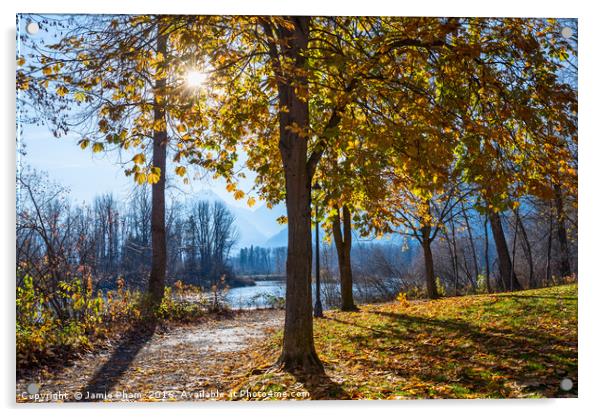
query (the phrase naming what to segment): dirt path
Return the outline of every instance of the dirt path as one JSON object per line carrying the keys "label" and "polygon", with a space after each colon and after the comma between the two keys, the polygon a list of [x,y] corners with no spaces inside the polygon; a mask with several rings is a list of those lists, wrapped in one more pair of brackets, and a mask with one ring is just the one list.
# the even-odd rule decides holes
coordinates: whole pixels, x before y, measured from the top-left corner
{"label": "dirt path", "polygon": [[[152,329],[146,332],[126,336],[107,351],[86,355],[64,369],[52,371],[43,370],[17,381],[17,401],[157,401],[204,400],[227,396],[236,382],[236,375],[249,371],[246,367],[253,345],[283,325],[283,312],[270,310],[238,312],[231,318],[215,320],[163,330]],[[38,391],[37,397],[28,395],[36,392],[36,387]]]}

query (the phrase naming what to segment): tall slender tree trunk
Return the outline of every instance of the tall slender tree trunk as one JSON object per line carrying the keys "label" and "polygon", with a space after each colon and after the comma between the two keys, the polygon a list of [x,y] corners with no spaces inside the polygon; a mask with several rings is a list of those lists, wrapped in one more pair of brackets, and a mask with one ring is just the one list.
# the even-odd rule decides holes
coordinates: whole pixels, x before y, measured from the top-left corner
{"label": "tall slender tree trunk", "polygon": [[[164,94],[166,83],[165,77],[156,78],[155,86],[154,109],[154,121],[165,125],[161,130],[154,130],[153,137],[153,167],[160,169],[160,179],[152,185],[152,198],[151,231],[152,251],[151,268],[149,280],[149,291],[152,301],[156,304],[161,302],[164,292],[167,256],[165,218],[165,200],[167,136],[165,121],[165,109],[162,100],[156,96]],[[156,43],[157,52],[166,56],[167,50],[167,37],[163,32],[162,26],[158,23]]]}
{"label": "tall slender tree trunk", "polygon": [[[308,93],[308,81],[305,74],[306,60],[304,53],[309,41],[309,17],[286,17],[291,26],[265,23],[264,28],[270,38],[277,34],[279,42],[270,44],[274,70],[278,78],[278,97],[281,110],[279,114],[279,146],[285,177],[286,202],[288,221],[288,237],[285,321],[282,351],[278,362],[285,369],[292,371],[296,370],[311,373],[323,373],[323,367],[316,353],[313,338],[313,327],[311,281],[312,252],[311,233],[311,185],[313,170],[308,161],[307,133],[309,129],[309,106],[306,98]],[[281,55],[291,62],[294,68],[288,68],[285,74],[280,71]]]}
{"label": "tall slender tree trunk", "polygon": [[460,267],[459,264],[457,250],[457,245],[455,229],[455,224],[452,218],[451,224],[452,228],[452,245],[453,255],[454,277],[454,295],[457,296],[458,294],[459,271]]}
{"label": "tall slender tree trunk", "polygon": [[336,213],[333,217],[332,222],[333,235],[337,252],[339,268],[341,291],[341,311],[356,311],[358,310],[354,302],[353,295],[353,285],[351,265],[351,247],[352,243],[351,234],[351,217],[350,212],[347,206],[343,205],[342,209],[343,219],[343,232],[341,232],[341,221],[339,213],[339,208],[336,209]]}
{"label": "tall slender tree trunk", "polygon": [[[518,231],[518,223],[515,215],[514,233],[513,231],[512,244],[511,265],[511,271],[512,269],[514,275],[516,268],[515,269],[516,256],[516,246]],[[517,289],[514,286],[514,282],[510,280],[510,291],[513,291]]]}
{"label": "tall slender tree trunk", "polygon": [[551,278],[551,263],[552,265],[551,258],[552,251],[553,231],[553,227],[554,221],[552,212],[553,210],[551,202],[548,212],[549,220],[548,235],[546,257],[545,286],[549,285]]}
{"label": "tall slender tree trunk", "polygon": [[518,224],[519,230],[521,234],[523,245],[523,250],[526,255],[529,267],[529,273],[528,284],[529,288],[534,288],[536,287],[534,279],[534,265],[531,246],[528,237],[525,227],[519,213],[518,208],[516,211],[516,220]]}
{"label": "tall slender tree trunk", "polygon": [[474,276],[474,280],[471,280],[472,285],[474,290],[476,290],[476,283],[478,279],[479,272],[479,268],[477,256],[476,249],[473,237],[472,229],[467,213],[465,209],[464,204],[462,204],[462,209],[463,215],[467,229],[471,251],[472,256]]}
{"label": "tall slender tree trunk", "polygon": [[560,273],[562,277],[565,277],[571,275],[571,268],[569,254],[567,232],[566,233],[564,206],[561,188],[556,183],[554,186],[556,212],[557,232],[558,239],[560,250]]}
{"label": "tall slender tree trunk", "polygon": [[489,251],[489,245],[488,218],[489,217],[485,216],[484,227],[485,238],[484,247],[485,269],[486,286],[488,294],[492,292],[490,280],[490,274]]}
{"label": "tall slender tree trunk", "polygon": [[427,295],[429,299],[436,299],[440,297],[437,290],[432,251],[430,246],[431,242],[430,236],[431,230],[431,226],[423,226],[421,229],[421,245],[423,250],[425,269],[425,278],[427,291]]}
{"label": "tall slender tree trunk", "polygon": [[512,289],[516,290],[521,289],[521,286],[517,279],[512,267],[512,262],[510,256],[499,213],[490,210],[489,218],[496,248],[498,257],[498,261],[502,286],[504,290],[508,290]]}

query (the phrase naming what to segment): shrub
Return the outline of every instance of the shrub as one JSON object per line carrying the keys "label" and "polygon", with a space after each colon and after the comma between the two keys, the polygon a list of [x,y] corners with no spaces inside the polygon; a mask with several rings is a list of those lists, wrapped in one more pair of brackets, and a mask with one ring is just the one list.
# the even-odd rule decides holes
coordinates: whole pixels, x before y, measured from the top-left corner
{"label": "shrub", "polygon": [[118,290],[105,293],[101,291],[93,292],[91,278],[75,278],[69,281],[60,281],[55,292],[44,291],[35,287],[31,276],[25,276],[16,293],[16,346],[18,367],[41,363],[55,358],[67,356],[73,352],[91,349],[97,341],[109,335],[113,323],[118,322],[122,323],[138,319],[142,315],[135,298],[129,291],[124,289],[123,280],[118,281]]}
{"label": "shrub", "polygon": [[[193,321],[204,315],[206,311],[206,300],[201,296],[197,302],[188,301],[183,295],[184,287],[183,285],[174,285],[174,289],[167,287],[165,289],[163,300],[155,312],[157,318],[168,321],[189,322]],[[175,288],[178,297],[174,297],[173,293]]]}
{"label": "shrub", "polygon": [[446,294],[446,289],[441,280],[438,276],[436,279],[436,287],[437,293],[441,296],[445,296]]}
{"label": "shrub", "polygon": [[285,306],[285,301],[284,297],[278,296],[267,292],[263,292],[254,295],[249,301],[249,305],[258,306],[260,303],[267,308],[276,309],[283,309]]}
{"label": "shrub", "polygon": [[402,308],[405,308],[409,306],[410,305],[408,300],[406,294],[402,292],[401,292],[397,295],[396,300]]}
{"label": "shrub", "polygon": [[484,274],[479,274],[477,278],[477,293],[480,294],[484,294],[488,292],[487,283],[487,278]]}

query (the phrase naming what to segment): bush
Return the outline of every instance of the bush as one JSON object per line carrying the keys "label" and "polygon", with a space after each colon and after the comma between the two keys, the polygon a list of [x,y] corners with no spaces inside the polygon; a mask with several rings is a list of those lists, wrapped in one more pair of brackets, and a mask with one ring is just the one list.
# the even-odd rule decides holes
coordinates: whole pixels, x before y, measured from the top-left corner
{"label": "bush", "polygon": [[401,292],[400,292],[396,298],[396,300],[402,308],[405,308],[409,306],[409,302],[405,293]]}
{"label": "bush", "polygon": [[446,289],[441,280],[438,276],[436,279],[436,287],[437,293],[441,296],[445,296],[446,294]]}
{"label": "bush", "polygon": [[409,299],[421,299],[426,298],[426,291],[421,287],[415,285],[411,287],[406,291],[406,298]]}
{"label": "bush", "polygon": [[111,323],[138,319],[141,313],[135,302],[131,293],[123,288],[123,280],[116,291],[110,291],[105,294],[101,291],[93,292],[91,278],[77,278],[70,281],[59,281],[56,291],[47,293],[35,287],[31,276],[25,276],[21,286],[17,287],[16,300],[16,346],[18,367],[40,363],[56,358],[65,356],[73,352],[91,349],[96,341],[109,335]]}
{"label": "bush", "polygon": [[265,308],[276,309],[283,309],[285,306],[285,301],[284,297],[278,296],[267,292],[263,292],[254,295],[249,301],[248,304],[252,306],[257,306],[261,303]]}
{"label": "bush", "polygon": [[[187,288],[178,280],[174,286],[177,297],[174,296],[172,287],[166,287],[163,299],[160,305],[155,312],[156,317],[162,320],[168,321],[189,322],[196,320],[205,314],[207,309],[207,302],[205,298],[200,296],[197,302],[189,301],[185,293],[191,291],[191,288]],[[200,290],[196,290],[195,293],[201,294]]]}
{"label": "bush", "polygon": [[125,288],[125,281],[121,277],[117,279],[117,289],[104,292],[100,290],[94,292],[91,277],[76,278],[59,282],[54,291],[37,287],[31,276],[25,275],[16,292],[16,344],[18,369],[53,361],[83,351],[89,351],[108,337],[115,336],[148,318],[176,322],[190,322],[198,319],[208,312],[222,312],[228,309],[225,299],[227,288],[223,279],[208,294],[204,294],[201,288],[183,284],[180,280],[172,287],[166,287],[163,299],[159,306],[154,305],[147,294]]}
{"label": "bush", "polygon": [[477,294],[485,294],[488,292],[487,283],[487,278],[484,274],[479,274],[477,278]]}

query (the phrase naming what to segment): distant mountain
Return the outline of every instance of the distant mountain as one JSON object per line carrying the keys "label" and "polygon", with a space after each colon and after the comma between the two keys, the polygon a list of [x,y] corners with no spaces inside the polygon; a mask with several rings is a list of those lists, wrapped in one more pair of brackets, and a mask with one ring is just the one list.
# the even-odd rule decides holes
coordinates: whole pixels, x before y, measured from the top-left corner
{"label": "distant mountain", "polygon": [[[371,238],[361,237],[354,231],[352,234],[352,242],[354,245],[359,244],[390,244],[401,245],[408,244],[411,246],[413,242],[412,238],[402,236],[396,233],[383,235],[381,238]],[[262,246],[267,247],[280,247],[288,245],[288,227],[284,225],[284,229],[267,239]],[[312,245],[315,240],[315,230],[312,226]],[[323,230],[320,228],[320,238],[323,242]]]}
{"label": "distant mountain", "polygon": [[278,224],[277,219],[282,216],[286,216],[286,206],[283,204],[279,204],[270,209],[265,204],[253,211],[252,218],[254,223],[258,228],[260,230],[268,236],[273,236],[287,227],[281,224]]}
{"label": "distant mountain", "polygon": [[[252,246],[258,246],[274,248],[288,246],[288,227],[277,223],[276,219],[281,216],[286,215],[286,208],[284,204],[279,204],[270,209],[263,205],[254,210],[246,207],[235,206],[227,203],[218,195],[210,189],[203,189],[195,194],[195,200],[200,200],[212,202],[217,201],[225,205],[231,212],[235,218],[235,225],[238,231],[239,237],[235,250],[242,247]],[[375,238],[360,238],[355,231],[352,235],[353,244],[395,244],[399,245],[408,244],[412,247],[413,239],[402,236],[396,233],[385,235],[379,239]],[[313,226],[312,228],[312,243],[315,239]]]}
{"label": "distant mountain", "polygon": [[265,243],[261,246],[274,248],[279,247],[288,246],[288,227],[285,226],[284,229],[274,235],[265,241]]}

